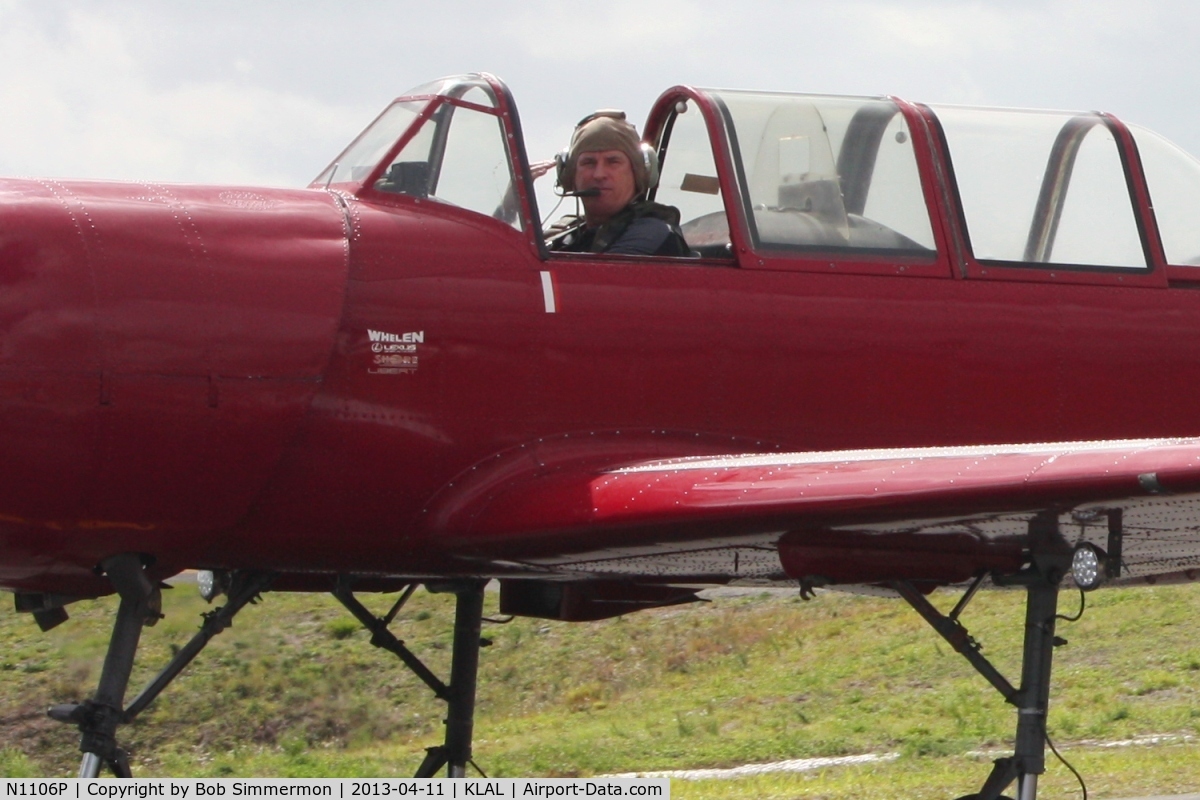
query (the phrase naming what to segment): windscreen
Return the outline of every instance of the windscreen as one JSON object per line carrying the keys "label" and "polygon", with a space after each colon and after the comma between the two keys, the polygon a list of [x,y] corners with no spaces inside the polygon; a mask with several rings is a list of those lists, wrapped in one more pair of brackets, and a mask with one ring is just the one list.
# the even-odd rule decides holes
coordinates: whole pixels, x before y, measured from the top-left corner
{"label": "windscreen", "polygon": [[415,87],[402,95],[371,123],[337,159],[313,181],[312,186],[322,186],[339,183],[361,183],[382,160],[430,102],[438,96],[450,97],[489,108],[495,108],[496,99],[490,84],[479,76],[459,76],[441,79]]}
{"label": "windscreen", "polygon": [[429,101],[397,101],[390,106],[319,176],[314,180],[313,185],[325,185],[350,182],[359,183],[364,180],[416,118]]}

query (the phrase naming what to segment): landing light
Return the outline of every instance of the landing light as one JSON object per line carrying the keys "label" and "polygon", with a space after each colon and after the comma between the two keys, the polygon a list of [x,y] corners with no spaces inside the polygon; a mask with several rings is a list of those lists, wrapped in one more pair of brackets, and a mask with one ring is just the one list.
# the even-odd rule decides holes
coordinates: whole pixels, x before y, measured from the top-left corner
{"label": "landing light", "polygon": [[211,602],[221,591],[217,578],[214,572],[210,570],[201,570],[196,573],[196,579],[199,592],[203,599],[207,602]]}
{"label": "landing light", "polygon": [[1072,562],[1072,576],[1075,583],[1079,588],[1085,591],[1090,591],[1099,587],[1104,579],[1104,557],[1098,548],[1088,543],[1081,543],[1075,547]]}

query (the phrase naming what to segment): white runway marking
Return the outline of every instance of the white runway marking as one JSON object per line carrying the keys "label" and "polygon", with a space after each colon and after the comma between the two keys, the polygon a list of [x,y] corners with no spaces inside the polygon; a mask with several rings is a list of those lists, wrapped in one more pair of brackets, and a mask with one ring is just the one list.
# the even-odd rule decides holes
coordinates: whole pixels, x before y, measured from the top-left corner
{"label": "white runway marking", "polygon": [[[1196,737],[1186,734],[1152,734],[1137,736],[1129,739],[1105,741],[1090,739],[1073,741],[1068,744],[1066,748],[1122,748],[1140,746],[1171,745],[1176,744],[1190,744],[1196,742]],[[1005,756],[1009,751],[998,749],[968,751],[965,755],[969,757],[986,758],[993,758]]]}
{"label": "white runway marking", "polygon": [[[751,764],[730,768],[717,768],[631,772],[600,776],[620,778],[644,777],[651,778],[675,778],[684,780],[734,779],[771,773],[806,772],[829,767],[888,762],[899,758],[900,753],[892,752],[881,754],[866,754],[838,757],[820,757],[790,760],[761,764]],[[1195,741],[1195,736],[1167,734],[1139,736],[1131,739],[1111,741],[1083,740],[1071,743],[1068,747],[1079,748],[1115,748],[1179,744],[1189,744]],[[1200,800],[1200,794],[1189,794],[1141,798],[1137,800]],[[990,758],[1003,755],[1005,751],[970,751],[964,754],[969,757]]]}
{"label": "white runway marking", "polygon": [[891,761],[899,757],[899,753],[887,753],[885,754],[868,754],[839,757],[822,757],[790,760],[763,764],[751,764],[732,768],[654,771],[615,774],[606,777],[639,777],[656,778],[663,777],[687,780],[718,779],[730,779],[777,772],[805,772],[827,767]]}

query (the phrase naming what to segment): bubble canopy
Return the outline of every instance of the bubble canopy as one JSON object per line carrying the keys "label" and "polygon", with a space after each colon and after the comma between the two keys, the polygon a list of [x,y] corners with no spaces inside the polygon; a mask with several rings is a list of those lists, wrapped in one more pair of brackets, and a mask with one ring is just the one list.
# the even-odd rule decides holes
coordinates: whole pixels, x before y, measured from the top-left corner
{"label": "bubble canopy", "polygon": [[[1191,222],[1200,207],[1200,162],[1157,134],[1102,113],[914,105],[891,97],[855,97],[674,87],[660,98],[643,133],[659,149],[663,176],[653,198],[681,209],[684,233],[702,255],[727,255],[741,231],[747,247],[801,260],[819,253],[932,262],[948,245],[942,230],[958,225],[966,256],[979,264],[1098,269],[1130,274],[1152,270],[1156,260],[1175,265],[1200,265],[1200,227]],[[362,196],[405,195],[487,215],[520,230],[541,231],[518,119],[506,86],[496,78],[481,74],[445,78],[415,87],[392,102],[311,184]]]}

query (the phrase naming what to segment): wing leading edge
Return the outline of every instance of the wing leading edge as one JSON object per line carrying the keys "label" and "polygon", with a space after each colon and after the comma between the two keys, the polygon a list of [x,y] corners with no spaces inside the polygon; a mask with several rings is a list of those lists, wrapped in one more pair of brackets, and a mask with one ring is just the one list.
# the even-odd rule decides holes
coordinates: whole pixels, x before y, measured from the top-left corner
{"label": "wing leading edge", "polygon": [[429,519],[437,519],[442,543],[468,558],[578,576],[638,578],[666,581],[769,581],[816,578],[823,583],[872,583],[896,579],[954,583],[985,570],[1015,571],[1026,558],[1030,521],[1037,515],[1057,514],[1064,539],[1110,545],[1114,512],[1121,521],[1123,575],[1130,580],[1200,568],[1200,439],[1158,439],[837,452],[748,454],[641,461],[616,465],[543,463],[534,458],[499,480],[441,498]]}

